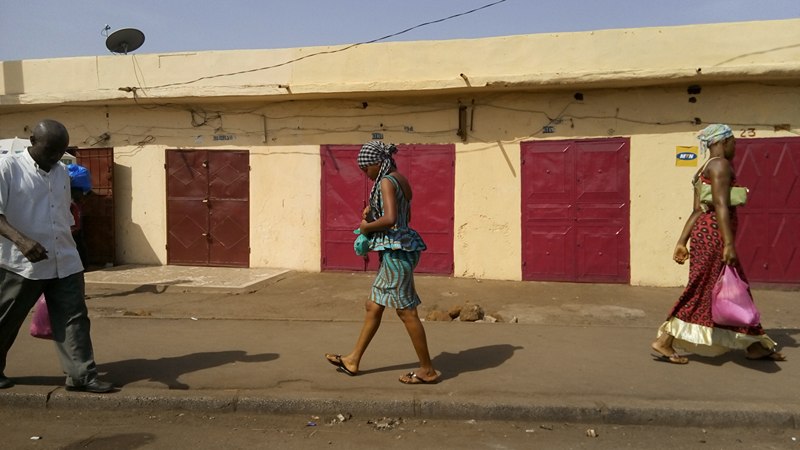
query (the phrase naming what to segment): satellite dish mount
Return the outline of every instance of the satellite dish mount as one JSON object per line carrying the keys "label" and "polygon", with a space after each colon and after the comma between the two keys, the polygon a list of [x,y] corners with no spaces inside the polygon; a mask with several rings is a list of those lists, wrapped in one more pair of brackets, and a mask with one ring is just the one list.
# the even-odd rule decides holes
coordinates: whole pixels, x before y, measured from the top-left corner
{"label": "satellite dish mount", "polygon": [[106,40],[106,46],[111,52],[121,54],[126,54],[130,51],[134,51],[140,47],[145,42],[145,36],[143,32],[137,29],[131,28],[126,28],[115,31],[108,36]]}

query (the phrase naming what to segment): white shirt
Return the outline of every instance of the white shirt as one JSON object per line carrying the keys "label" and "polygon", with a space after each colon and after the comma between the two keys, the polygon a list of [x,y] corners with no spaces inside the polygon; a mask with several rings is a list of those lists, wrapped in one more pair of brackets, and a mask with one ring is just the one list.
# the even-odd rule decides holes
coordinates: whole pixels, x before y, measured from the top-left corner
{"label": "white shirt", "polygon": [[41,169],[27,151],[0,157],[0,214],[5,216],[9,224],[26,236],[40,243],[48,251],[48,258],[32,264],[10,240],[0,236],[0,266],[10,271],[29,279],[42,279],[63,278],[82,271],[83,267],[74,241],[70,229],[74,222],[70,209],[71,196],[69,175],[63,163],[57,163],[47,172]]}

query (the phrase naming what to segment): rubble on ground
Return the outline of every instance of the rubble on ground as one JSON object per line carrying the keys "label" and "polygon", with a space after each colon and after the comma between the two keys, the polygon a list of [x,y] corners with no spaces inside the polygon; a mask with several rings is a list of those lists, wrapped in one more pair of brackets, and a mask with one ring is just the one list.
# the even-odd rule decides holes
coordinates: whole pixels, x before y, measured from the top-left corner
{"label": "rubble on ground", "polygon": [[[467,301],[463,304],[458,304],[451,306],[448,310],[439,309],[435,307],[426,314],[425,321],[441,321],[445,322],[452,321],[486,323],[505,323],[506,321],[499,313],[495,312],[487,314],[481,305]],[[516,317],[508,321],[509,323],[518,323]]]}

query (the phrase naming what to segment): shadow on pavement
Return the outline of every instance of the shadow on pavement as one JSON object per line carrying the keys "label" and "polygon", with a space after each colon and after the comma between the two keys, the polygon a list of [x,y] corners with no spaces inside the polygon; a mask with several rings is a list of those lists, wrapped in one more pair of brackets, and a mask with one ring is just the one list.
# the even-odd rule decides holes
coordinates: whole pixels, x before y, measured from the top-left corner
{"label": "shadow on pavement", "polygon": [[170,389],[181,390],[188,390],[189,386],[177,380],[181,375],[235,362],[266,362],[278,359],[280,355],[273,353],[268,353],[253,355],[249,355],[244,351],[223,351],[219,352],[203,352],[190,354],[182,356],[153,359],[131,359],[98,365],[98,372],[108,374],[102,378],[106,381],[113,382],[116,386],[121,387],[136,381],[150,381],[162,383]]}
{"label": "shadow on pavement", "polygon": [[[694,363],[704,364],[718,367],[728,363],[732,363],[747,368],[759,371],[765,373],[776,373],[781,371],[781,362],[772,361],[767,359],[763,360],[750,360],[745,357],[744,351],[733,351],[717,357],[705,357],[693,355],[688,355],[691,362]],[[773,330],[765,330],[766,334],[772,338],[777,344],[777,350],[786,355],[783,350],[787,348],[796,348],[800,345],[795,337],[796,335],[800,334],[800,329],[775,329]]]}
{"label": "shadow on pavement", "polygon": [[[523,349],[524,347],[501,344],[474,348],[454,353],[443,352],[432,359],[435,369],[441,373],[440,380],[442,381],[454,378],[463,373],[490,369],[501,365],[513,356],[514,351]],[[358,371],[360,375],[375,373],[406,370],[413,370],[420,366],[418,362],[414,362]]]}
{"label": "shadow on pavement", "polygon": [[165,293],[169,286],[192,282],[191,280],[185,279],[180,279],[167,282],[162,282],[155,284],[144,284],[129,290],[120,291],[116,292],[87,295],[87,298],[95,298],[99,299],[102,298],[121,297],[138,294],[160,294]]}
{"label": "shadow on pavement", "polygon": [[516,350],[521,350],[523,347],[506,344],[499,344],[469,349],[454,353],[442,352],[433,359],[434,366],[438,370],[442,372],[441,380],[446,380],[454,378],[463,373],[484,370],[498,367],[511,358]]}
{"label": "shadow on pavement", "polygon": [[105,449],[126,450],[132,450],[151,445],[155,442],[156,436],[150,433],[127,433],[101,437],[92,437],[78,441],[61,448],[63,450],[92,449]]}
{"label": "shadow on pavement", "polygon": [[50,376],[26,376],[22,377],[12,377],[14,382],[18,385],[31,385],[54,386],[64,385],[65,381],[65,376],[60,376],[56,377]]}

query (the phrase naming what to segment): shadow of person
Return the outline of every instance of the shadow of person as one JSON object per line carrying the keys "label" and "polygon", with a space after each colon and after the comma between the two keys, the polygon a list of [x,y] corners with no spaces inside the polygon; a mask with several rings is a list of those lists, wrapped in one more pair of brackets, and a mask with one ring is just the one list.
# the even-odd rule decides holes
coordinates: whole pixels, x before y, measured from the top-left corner
{"label": "shadow of person", "polygon": [[[772,360],[767,358],[761,359],[747,359],[745,350],[734,350],[716,357],[705,357],[692,355],[688,355],[690,361],[707,365],[718,367],[728,363],[732,363],[750,369],[756,370],[765,373],[776,373],[781,371],[781,362]],[[776,351],[780,352],[788,359],[785,348],[798,348],[798,340],[793,336],[800,334],[800,330],[796,329],[776,329],[774,330],[765,330],[766,334],[772,338],[777,344]]]}
{"label": "shadow of person", "polygon": [[170,389],[181,390],[188,390],[189,386],[179,381],[181,375],[237,362],[266,362],[278,359],[280,355],[273,353],[250,355],[243,351],[221,351],[219,352],[203,352],[174,357],[168,357],[156,359],[131,359],[98,365],[98,371],[108,375],[103,378],[119,387],[138,381],[150,381],[162,383]]}
{"label": "shadow of person", "polygon": [[479,371],[498,367],[511,358],[516,350],[521,350],[523,347],[506,344],[498,344],[464,350],[457,353],[442,352],[432,360],[435,367],[442,372],[440,380],[446,380],[454,378],[463,373],[475,371]]}
{"label": "shadow of person", "polygon": [[800,329],[776,329],[772,330],[765,330],[768,335],[778,344],[778,349],[791,348],[796,348],[800,347],[799,340],[795,337],[800,334]]}
{"label": "shadow of person", "polygon": [[[441,372],[440,380],[452,379],[462,373],[483,370],[498,367],[513,356],[514,351],[524,348],[505,344],[480,347],[453,353],[443,352],[431,359],[437,371]],[[420,366],[415,362],[395,365],[360,371],[360,375],[399,370],[413,370]]]}

